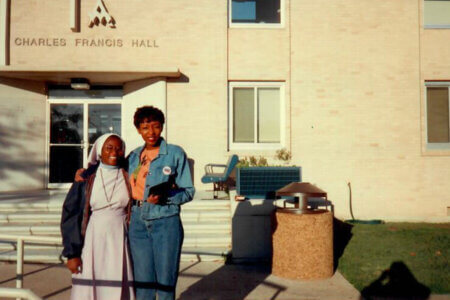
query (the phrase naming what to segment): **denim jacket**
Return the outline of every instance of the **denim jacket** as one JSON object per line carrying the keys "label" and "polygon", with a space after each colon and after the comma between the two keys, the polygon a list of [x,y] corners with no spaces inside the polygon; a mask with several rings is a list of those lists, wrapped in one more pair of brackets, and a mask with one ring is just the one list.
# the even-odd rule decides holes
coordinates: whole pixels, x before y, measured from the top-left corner
{"label": "denim jacket", "polygon": [[[180,214],[180,205],[192,200],[196,189],[193,187],[189,165],[186,154],[182,148],[175,145],[167,144],[165,140],[161,137],[161,141],[158,156],[151,161],[148,174],[146,178],[146,183],[144,193],[144,199],[148,198],[151,188],[162,183],[173,182],[175,187],[170,189],[166,199],[160,199],[159,203],[155,204],[147,202],[143,203],[141,215],[144,220],[149,220],[162,218]],[[128,173],[132,174],[138,166],[141,153],[145,145],[134,149],[128,156]]]}

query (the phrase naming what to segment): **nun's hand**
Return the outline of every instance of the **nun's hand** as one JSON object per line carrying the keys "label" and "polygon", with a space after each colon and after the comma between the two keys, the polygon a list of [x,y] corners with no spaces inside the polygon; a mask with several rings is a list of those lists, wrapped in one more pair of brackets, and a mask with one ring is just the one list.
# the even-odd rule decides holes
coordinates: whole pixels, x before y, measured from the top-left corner
{"label": "nun's hand", "polygon": [[80,175],[87,169],[82,168],[80,169],[78,169],[75,174],[75,181],[77,182],[81,182],[86,180]]}
{"label": "nun's hand", "polygon": [[161,196],[157,195],[152,195],[154,194],[150,195],[147,199],[147,202],[154,204],[157,204],[159,201],[159,197]]}
{"label": "nun's hand", "polygon": [[66,264],[67,268],[71,271],[72,274],[77,274],[82,272],[82,263],[81,258],[77,257],[69,259],[68,259]]}

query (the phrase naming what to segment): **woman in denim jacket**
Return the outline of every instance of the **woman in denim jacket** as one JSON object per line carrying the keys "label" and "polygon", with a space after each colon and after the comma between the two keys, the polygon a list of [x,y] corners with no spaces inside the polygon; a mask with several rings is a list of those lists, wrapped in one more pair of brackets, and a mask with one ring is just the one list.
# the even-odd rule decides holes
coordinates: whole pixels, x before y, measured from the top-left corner
{"label": "woman in denim jacket", "polygon": [[137,109],[134,118],[134,125],[145,142],[143,146],[136,148],[128,157],[130,180],[133,198],[133,202],[129,232],[129,238],[134,270],[134,275],[137,299],[155,299],[158,293],[158,299],[175,299],[175,289],[177,281],[181,251],[184,234],[180,216],[180,205],[193,199],[194,191],[187,156],[181,147],[169,144],[161,137],[165,119],[163,113],[157,108],[150,106],[145,106]]}

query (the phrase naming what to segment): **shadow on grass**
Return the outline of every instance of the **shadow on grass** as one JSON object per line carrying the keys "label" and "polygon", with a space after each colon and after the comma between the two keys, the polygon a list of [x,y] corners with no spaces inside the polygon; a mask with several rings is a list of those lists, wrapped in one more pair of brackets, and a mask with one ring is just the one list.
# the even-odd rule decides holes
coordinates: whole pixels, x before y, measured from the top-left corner
{"label": "shadow on grass", "polygon": [[340,257],[343,255],[345,249],[349,243],[353,235],[352,232],[353,225],[342,221],[336,218],[333,218],[333,237],[334,259],[334,272],[337,270]]}
{"label": "shadow on grass", "polygon": [[387,299],[408,299],[423,300],[428,299],[431,290],[426,286],[417,281],[417,280],[407,266],[402,261],[398,261],[392,263],[389,269],[384,271],[380,276],[368,286],[361,291],[361,299],[367,300],[376,299],[380,300]]}

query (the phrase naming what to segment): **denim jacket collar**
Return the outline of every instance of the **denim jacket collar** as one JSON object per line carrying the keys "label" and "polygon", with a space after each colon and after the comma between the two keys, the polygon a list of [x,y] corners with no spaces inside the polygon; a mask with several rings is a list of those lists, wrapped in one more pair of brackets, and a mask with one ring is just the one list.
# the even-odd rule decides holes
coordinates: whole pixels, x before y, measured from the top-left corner
{"label": "denim jacket collar", "polygon": [[167,144],[164,138],[162,137],[160,137],[160,142],[159,151],[158,155],[167,155]]}

